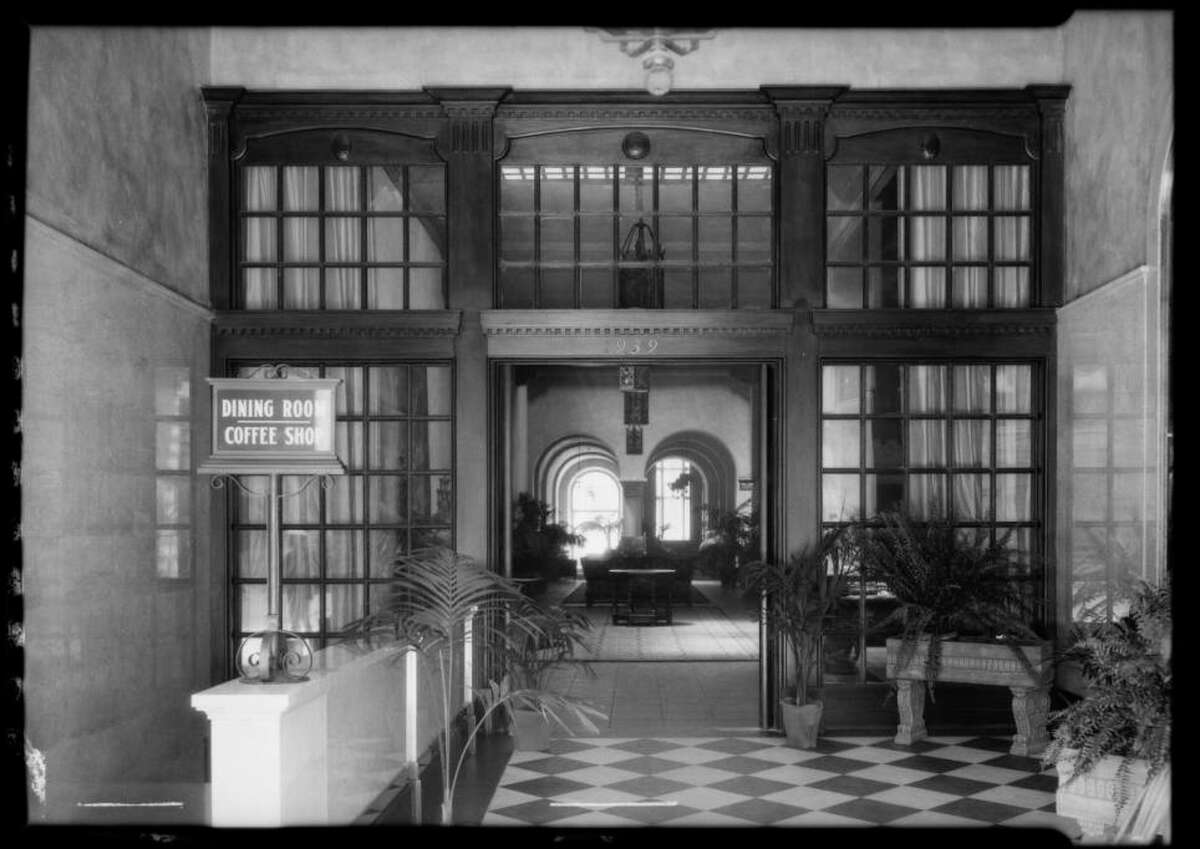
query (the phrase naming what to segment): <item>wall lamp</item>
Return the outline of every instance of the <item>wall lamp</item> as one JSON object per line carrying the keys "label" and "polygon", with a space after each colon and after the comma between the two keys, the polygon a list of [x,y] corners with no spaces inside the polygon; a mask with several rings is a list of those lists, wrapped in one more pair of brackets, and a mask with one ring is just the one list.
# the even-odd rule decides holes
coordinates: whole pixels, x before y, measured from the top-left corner
{"label": "wall lamp", "polygon": [[697,50],[700,41],[715,37],[715,30],[703,28],[612,28],[586,27],[587,31],[599,33],[603,41],[617,43],[622,53],[632,58],[644,57],[642,65],[646,72],[645,81],[647,90],[654,95],[664,95],[672,88],[674,61],[672,54],[682,56]]}

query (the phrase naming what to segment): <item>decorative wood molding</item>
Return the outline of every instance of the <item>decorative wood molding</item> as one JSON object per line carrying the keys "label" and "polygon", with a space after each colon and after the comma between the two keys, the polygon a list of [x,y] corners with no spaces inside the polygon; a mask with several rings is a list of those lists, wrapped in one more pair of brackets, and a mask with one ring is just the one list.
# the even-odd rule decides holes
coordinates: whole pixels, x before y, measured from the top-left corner
{"label": "decorative wood molding", "polygon": [[843,86],[817,87],[794,87],[764,86],[763,91],[772,100],[779,117],[780,154],[785,157],[800,156],[820,156],[824,148],[825,123],[831,107],[835,100],[848,90]]}
{"label": "decorative wood molding", "polygon": [[221,336],[314,337],[362,338],[451,337],[459,335],[462,315],[459,311],[414,310],[410,311],[385,311],[355,312],[333,311],[314,312],[226,311],[217,313],[214,319],[214,332]]}
{"label": "decorative wood molding", "polygon": [[481,326],[486,336],[599,337],[624,336],[787,336],[795,323],[792,311],[730,311],[712,312],[688,310],[489,310],[481,313]]}
{"label": "decorative wood molding", "polygon": [[733,107],[705,106],[639,105],[614,105],[603,106],[500,106],[496,113],[499,120],[538,120],[608,122],[646,121],[655,123],[688,120],[709,120],[746,122],[764,124],[770,122],[773,117],[768,106]]}
{"label": "decorative wood molding", "polygon": [[508,93],[508,88],[481,89],[477,88],[427,88],[426,93],[438,100],[445,116],[448,120],[448,125],[439,142],[439,147],[444,155],[476,155],[486,153],[490,154],[493,146],[493,124],[498,102]]}
{"label": "decorative wood molding", "polygon": [[957,310],[813,310],[812,315],[813,332],[821,337],[858,336],[877,338],[907,338],[1047,335],[1051,333],[1057,321],[1055,309],[1033,309],[979,311]]}

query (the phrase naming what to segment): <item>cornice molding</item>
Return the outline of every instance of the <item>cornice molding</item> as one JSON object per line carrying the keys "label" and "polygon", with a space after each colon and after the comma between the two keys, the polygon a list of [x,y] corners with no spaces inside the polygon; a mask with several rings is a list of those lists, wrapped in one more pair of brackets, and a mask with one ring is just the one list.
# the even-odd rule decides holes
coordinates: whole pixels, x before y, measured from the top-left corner
{"label": "cornice molding", "polygon": [[364,338],[455,337],[461,330],[461,312],[433,310],[346,312],[338,311],[306,312],[246,311],[222,311],[214,316],[214,331],[221,336],[289,337],[296,336],[315,338]]}
{"label": "cornice molding", "polygon": [[488,336],[606,337],[631,335],[652,336],[773,336],[789,334],[794,324],[794,314],[790,311],[728,311],[712,312],[693,310],[491,310],[480,313],[482,331]]}
{"label": "cornice molding", "polygon": [[1057,320],[1055,309],[1038,309],[979,311],[955,310],[813,310],[812,325],[815,334],[822,337],[856,336],[875,338],[911,338],[1048,335],[1052,332]]}
{"label": "cornice molding", "polygon": [[587,121],[632,120],[654,122],[670,122],[682,120],[725,120],[741,122],[769,123],[774,119],[770,106],[758,105],[739,107],[700,106],[664,104],[660,105],[548,106],[525,106],[517,107],[501,105],[496,111],[497,120],[583,120]]}

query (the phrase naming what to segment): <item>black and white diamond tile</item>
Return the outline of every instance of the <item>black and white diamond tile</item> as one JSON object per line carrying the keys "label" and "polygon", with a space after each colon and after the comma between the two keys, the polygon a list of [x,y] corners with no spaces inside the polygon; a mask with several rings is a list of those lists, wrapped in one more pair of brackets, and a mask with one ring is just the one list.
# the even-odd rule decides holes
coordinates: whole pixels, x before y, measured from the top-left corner
{"label": "black and white diamond tile", "polygon": [[1056,783],[1053,768],[1043,769],[1036,759],[1008,755],[1009,740],[989,737],[935,737],[905,748],[884,737],[824,737],[813,750],[792,749],[779,736],[640,738],[575,738],[552,741],[550,752],[513,752],[481,824],[564,827],[669,826],[878,826],[949,827],[1026,826],[1056,828],[1074,836],[1076,824],[1053,814]]}

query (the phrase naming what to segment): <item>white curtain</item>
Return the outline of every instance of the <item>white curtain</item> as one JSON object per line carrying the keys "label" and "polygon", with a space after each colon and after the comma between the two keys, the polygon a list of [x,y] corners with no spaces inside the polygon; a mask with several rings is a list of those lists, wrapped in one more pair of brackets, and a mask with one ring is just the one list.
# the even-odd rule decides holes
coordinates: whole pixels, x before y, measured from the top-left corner
{"label": "white curtain", "polygon": [[[946,196],[946,169],[942,166],[915,166],[910,169],[910,182],[911,210],[916,213],[927,211],[942,213],[933,215],[912,214],[907,220],[909,260],[914,263],[931,262],[944,262],[946,255],[946,219],[944,215]],[[916,308],[940,308],[945,306],[945,271],[943,267],[910,266],[908,277],[908,306]]]}
{"label": "white curtain", "polygon": [[[275,218],[248,216],[244,219],[243,246],[245,262],[274,262],[276,258]],[[248,212],[260,211],[273,213],[277,209],[275,167],[249,167],[244,169],[245,207]],[[248,309],[265,309],[274,308],[276,304],[276,277],[274,268],[250,268],[243,271],[244,306]]]}
{"label": "white curtain", "polygon": [[[326,181],[325,209],[329,215],[325,220],[326,263],[332,264],[361,261],[360,236],[361,219],[347,216],[336,216],[336,211],[357,212],[361,210],[359,191],[359,169],[354,167],[330,167],[325,169]],[[361,305],[360,286],[360,268],[327,268],[326,273],[326,306],[330,309],[356,309]]]}
{"label": "white curtain", "polygon": [[[284,272],[284,309],[318,309],[320,305],[320,289],[319,270],[315,265],[319,260],[319,219],[314,215],[304,216],[288,216],[283,219],[284,253],[283,258],[286,263],[313,263],[314,267],[286,268]],[[319,206],[318,185],[318,169],[314,167],[285,167],[283,171],[283,207],[285,212],[316,212]]]}
{"label": "white curtain", "polygon": [[[1030,187],[1030,170],[1028,166],[995,166],[994,171],[993,209],[1008,213],[1031,210]],[[1030,216],[1025,215],[994,217],[995,235],[994,258],[998,261],[1030,262],[1031,256]],[[1009,308],[1028,306],[1030,301],[1028,266],[1000,266],[995,268],[995,306]]]}

